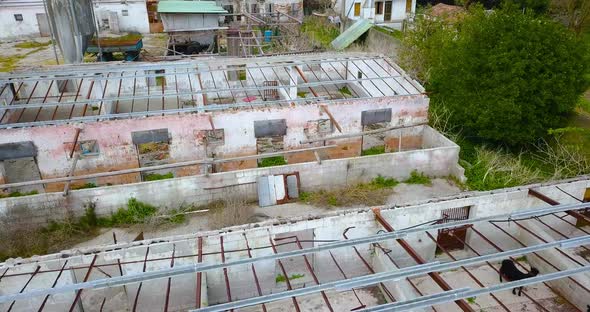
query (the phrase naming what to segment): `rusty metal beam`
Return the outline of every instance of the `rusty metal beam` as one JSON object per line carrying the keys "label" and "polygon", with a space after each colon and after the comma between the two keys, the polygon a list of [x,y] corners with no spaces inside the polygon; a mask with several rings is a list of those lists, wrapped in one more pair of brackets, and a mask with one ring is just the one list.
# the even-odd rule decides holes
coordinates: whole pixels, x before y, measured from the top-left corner
{"label": "rusty metal beam", "polygon": [[[31,275],[25,284],[21,289],[19,292],[20,293],[24,292],[24,291],[31,281],[39,271],[41,267],[42,266],[37,265],[37,267],[35,271]],[[7,310],[7,312],[10,312],[12,309],[16,301],[17,300],[12,301],[12,302]]]}
{"label": "rusty metal beam", "polygon": [[[560,203],[553,199],[531,188],[530,190],[529,188],[528,194],[541,200],[553,206],[559,205]],[[586,222],[590,223],[590,217],[588,217],[576,211],[570,210],[564,212],[576,218],[578,221],[583,220]]]}
{"label": "rusty metal beam", "polygon": [[[230,302],[232,301],[231,288],[229,279],[228,275],[228,271],[227,268],[223,268],[223,271],[226,289],[226,293],[228,301]],[[223,236],[220,236],[220,243],[221,253],[222,263],[225,263],[225,254],[224,247]]]}
{"label": "rusty metal beam", "polygon": [[[197,278],[196,283],[197,283],[196,288],[196,308],[200,308],[201,306],[201,299],[202,291],[201,293],[202,276],[202,272],[198,272],[197,274]],[[198,249],[197,263],[202,263],[203,257],[202,248],[203,244],[203,240],[202,237],[198,237],[197,241]]]}
{"label": "rusty metal beam", "polygon": [[[134,301],[133,307],[132,311],[134,312],[137,311],[137,306],[140,294],[142,288],[143,282],[140,282]],[[143,263],[143,267],[142,272],[145,272],[146,270],[147,264],[147,260],[149,253],[150,249],[149,245],[146,249],[146,251]]]}
{"label": "rusty metal beam", "polygon": [[[69,260],[66,260],[59,271],[59,272],[51,287],[52,288],[54,288],[57,284]],[[46,295],[41,305],[38,310],[38,312],[41,312],[44,308],[46,303],[50,296],[51,295]]]}
{"label": "rusty metal beam", "polygon": [[[257,290],[259,296],[263,295],[259,281],[254,264],[251,264],[251,268],[255,282]],[[247,249],[248,256],[249,258],[253,258],[251,253],[251,249],[248,241],[246,233],[242,233],[242,234],[245,240]],[[263,312],[267,312],[266,306],[265,303],[262,303],[262,308]]]}
{"label": "rusty metal beam", "polygon": [[[167,312],[169,308],[169,304],[171,285],[171,281],[172,277],[169,277],[167,283],[166,293],[165,302],[164,311]],[[173,268],[174,266],[175,254],[175,244],[171,244],[173,248],[171,261],[170,268]]]}
{"label": "rusty metal beam", "polygon": [[[297,65],[294,65],[293,67],[298,73],[302,79],[305,83],[309,83],[308,81],[301,70]],[[319,96],[315,90],[311,87],[308,87],[309,89],[315,97],[319,97]]]}
{"label": "rusty metal beam", "polygon": [[[93,258],[83,280],[83,282],[87,282],[90,276],[94,265],[97,259],[98,255],[96,253]],[[81,289],[76,292],[75,298],[70,307],[69,312],[72,312],[76,306],[76,305],[80,298],[82,293],[83,289]]]}
{"label": "rusty metal beam", "polygon": [[[288,291],[293,289],[289,280],[288,275],[281,260],[279,258],[277,261],[282,272],[285,277],[286,282]],[[301,312],[299,305],[296,299],[296,297],[291,297],[292,299],[293,304],[297,312]],[[272,247],[274,253],[276,254],[278,253],[275,245],[273,241],[272,237],[269,236],[269,240]]]}
{"label": "rusty metal beam", "polygon": [[[397,243],[419,264],[424,264],[428,262],[420,256],[404,239],[396,239]],[[453,289],[439,274],[435,272],[427,273],[443,290],[448,291]],[[382,217],[378,208],[371,209],[374,214],[377,221],[389,232],[393,232],[394,230],[392,226]],[[464,311],[467,311],[474,312],[474,311],[465,300],[461,299],[454,302]]]}
{"label": "rusty metal beam", "polygon": [[342,133],[342,129],[338,122],[337,121],[328,109],[326,105],[320,105],[320,106],[322,109],[328,116],[331,121],[336,127],[340,133]]}

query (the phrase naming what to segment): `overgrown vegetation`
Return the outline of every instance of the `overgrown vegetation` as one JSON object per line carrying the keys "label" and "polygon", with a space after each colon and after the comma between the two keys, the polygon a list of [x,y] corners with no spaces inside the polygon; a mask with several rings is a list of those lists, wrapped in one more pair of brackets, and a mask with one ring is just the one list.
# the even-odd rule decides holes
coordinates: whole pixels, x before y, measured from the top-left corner
{"label": "overgrown vegetation", "polygon": [[21,193],[23,192],[16,191],[8,193],[0,193],[0,198],[20,197],[25,196],[34,195],[38,194],[38,191],[36,190],[32,190],[32,191]]}
{"label": "overgrown vegetation", "polygon": [[168,179],[174,178],[174,174],[171,172],[169,172],[164,174],[152,173],[146,174],[143,176],[143,180],[146,181],[155,181],[159,180]]}
{"label": "overgrown vegetation", "polygon": [[222,200],[215,201],[207,205],[195,208],[195,210],[208,209],[209,211],[209,221],[213,227],[220,228],[244,224],[249,222],[249,219],[254,215],[254,206],[242,198],[229,196]]}
{"label": "overgrown vegetation", "polygon": [[404,183],[410,184],[414,184],[431,185],[432,183],[430,178],[422,173],[417,171],[418,170],[413,170],[411,173],[409,178],[404,181]]}
{"label": "overgrown vegetation", "polygon": [[385,153],[385,146],[383,145],[379,146],[375,146],[368,149],[364,150],[361,151],[361,156],[376,155]]}
{"label": "overgrown vegetation", "polygon": [[387,178],[380,175],[368,183],[362,183],[352,186],[348,186],[344,188],[330,191],[323,190],[312,192],[301,192],[299,196],[300,201],[316,206],[323,207],[345,207],[357,205],[363,205],[372,206],[385,204],[388,196],[392,194],[392,188],[396,186],[399,182],[392,178]]}
{"label": "overgrown vegetation", "polygon": [[352,93],[348,87],[346,86],[344,86],[338,89],[338,91],[345,97],[352,97]]}
{"label": "overgrown vegetation", "polygon": [[339,30],[335,25],[330,23],[326,18],[321,17],[311,15],[313,16],[307,16],[305,17],[301,26],[301,32],[309,37],[315,45],[325,49],[331,49],[331,42],[340,34]]}
{"label": "overgrown vegetation", "polygon": [[[278,274],[275,279],[275,282],[278,283],[282,282],[286,282],[287,278],[283,275],[282,274]],[[289,277],[289,279],[290,281],[296,279],[305,277],[304,276],[304,274],[294,274]]]}
{"label": "overgrown vegetation", "polygon": [[258,167],[266,167],[277,166],[286,165],[287,163],[284,157],[282,156],[273,156],[275,157],[270,157],[261,159],[258,164]]}
{"label": "overgrown vegetation", "polygon": [[109,217],[103,217],[96,219],[98,220],[97,224],[103,227],[126,226],[134,224],[144,223],[156,214],[157,208],[149,204],[141,202],[134,198],[128,199],[127,208],[120,208],[114,213]]}

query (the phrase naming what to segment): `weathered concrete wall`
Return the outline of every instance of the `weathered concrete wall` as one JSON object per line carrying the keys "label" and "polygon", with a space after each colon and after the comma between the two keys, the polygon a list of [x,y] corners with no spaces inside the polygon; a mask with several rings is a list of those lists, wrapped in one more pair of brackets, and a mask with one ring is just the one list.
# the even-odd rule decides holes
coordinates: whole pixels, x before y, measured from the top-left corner
{"label": "weathered concrete wall", "polygon": [[[142,0],[112,1],[114,0],[100,1],[95,1],[95,14],[98,18],[109,15],[109,12],[113,12],[117,15],[119,30],[122,32],[129,32],[150,33],[148,19],[146,1]],[[123,15],[123,10],[127,10],[128,16]],[[101,20],[98,24],[103,27]]]}
{"label": "weathered concrete wall", "polygon": [[[40,32],[39,25],[36,14],[44,14],[45,12],[42,5],[40,6],[22,6],[17,4],[16,6],[0,6],[0,39],[15,39],[25,37],[36,37],[40,36]],[[22,14],[23,18],[23,21],[16,21],[14,15],[16,14]]]}
{"label": "weathered concrete wall", "polygon": [[453,144],[442,147],[343,159],[326,160],[321,163],[310,162],[274,167],[234,171],[123,185],[119,185],[71,191],[66,198],[61,192],[0,199],[0,214],[13,222],[44,223],[51,219],[63,219],[68,212],[77,215],[83,214],[86,203],[95,202],[97,215],[107,215],[124,206],[130,197],[164,208],[176,208],[185,204],[203,205],[215,200],[226,198],[229,193],[253,200],[257,200],[256,178],[263,175],[299,172],[302,191],[339,188],[348,185],[369,181],[378,175],[393,177],[400,180],[407,178],[412,170],[417,170],[431,176],[447,176],[453,173],[457,166],[459,147]]}
{"label": "weathered concrete wall", "polygon": [[[92,123],[62,125],[0,130],[0,144],[32,140],[38,151],[37,161],[42,178],[63,177],[69,173],[73,160],[69,158],[77,128],[82,129],[78,141],[95,140],[99,148],[98,155],[84,157],[78,161],[74,175],[117,170],[139,167],[137,150],[131,139],[131,132],[157,129],[168,129],[170,140],[169,163],[207,158],[207,150],[202,131],[211,129],[210,116],[216,129],[224,129],[224,143],[213,147],[217,158],[225,158],[257,154],[256,139],[254,135],[254,122],[259,120],[278,119],[285,119],[287,124],[287,132],[284,138],[284,148],[288,150],[309,147],[314,144],[301,145],[300,142],[309,138],[305,131],[309,121],[329,118],[317,103],[284,107],[242,109],[238,111],[217,111],[205,114],[190,114],[107,121]],[[428,98],[424,96],[397,96],[369,100],[351,99],[329,105],[329,109],[342,128],[343,134],[363,132],[361,121],[361,111],[368,110],[391,108],[393,112],[389,126],[418,123],[427,121]],[[360,140],[355,138],[348,140],[329,141],[325,144],[337,144],[338,148],[332,150],[326,155],[330,158],[352,157],[360,155]],[[98,185],[127,183],[139,181],[139,174],[101,178],[96,181],[81,181],[73,185],[92,182]],[[223,171],[256,167],[256,161],[227,163],[218,168]],[[288,157],[290,163],[315,160],[314,156],[310,153],[306,157],[298,156]],[[199,173],[199,168],[173,170],[177,176]],[[55,191],[63,188],[63,183],[47,184],[46,191]],[[340,134],[334,130],[323,137]]]}
{"label": "weathered concrete wall", "polygon": [[[373,213],[364,208],[330,213],[320,218],[299,217],[284,221],[271,220],[266,222],[228,228],[223,231],[214,231],[108,246],[102,246],[19,260],[18,271],[29,272],[35,269],[39,261],[43,262],[43,269],[49,268],[53,269],[60,268],[66,259],[75,265],[90,262],[94,254],[98,256],[96,264],[115,263],[117,258],[124,262],[137,262],[124,265],[123,275],[143,271],[143,262],[147,253],[148,260],[169,256],[173,249],[176,256],[187,256],[176,260],[176,265],[197,263],[198,237],[203,237],[203,263],[217,263],[221,262],[220,245],[222,236],[225,250],[233,250],[225,254],[227,262],[248,257],[245,237],[247,238],[254,257],[273,253],[268,247],[271,239],[288,236],[305,231],[312,231],[315,240],[343,240],[342,235],[346,228],[355,227],[346,233],[349,238],[356,238],[374,234],[383,229],[375,220]],[[487,215],[494,215],[539,207],[549,206],[527,195],[528,188],[511,188],[496,191],[464,193],[446,198],[432,199],[408,206],[382,209],[382,215],[397,230],[440,218],[442,209],[467,206],[472,206],[471,218]],[[250,265],[232,267],[228,272],[233,298],[244,298],[256,291]],[[173,289],[174,300],[169,300],[178,308],[195,305],[195,273],[172,278]],[[275,261],[262,261],[255,264],[264,295],[285,289],[284,284],[276,283],[275,278],[278,273]],[[142,310],[162,310],[163,299],[162,284],[163,279],[144,283],[140,302]],[[224,276],[221,270],[206,272],[206,296],[209,304],[227,301]],[[353,277],[365,273],[356,253],[350,247],[331,250],[341,266]],[[321,282],[333,280],[338,273],[328,252],[316,253],[312,261],[314,269]],[[410,235],[406,239],[426,260],[433,260],[435,251],[435,244],[423,235]],[[377,271],[392,270],[385,257],[366,245],[359,247],[359,253],[372,263]],[[579,198],[590,184],[587,178],[562,182],[557,186]],[[573,203],[573,199],[552,185],[534,185],[543,193],[563,203]],[[415,264],[402,249],[393,243],[384,247],[392,249],[390,254],[400,267]],[[0,286],[0,291],[7,289],[20,289],[28,276],[4,278]],[[114,304],[132,304],[135,292],[130,287],[126,295],[120,290],[118,296],[107,301],[107,306]],[[478,226],[478,229],[491,240],[497,243],[507,239],[500,231]],[[35,288],[52,283],[57,272],[32,279],[30,287]],[[72,301],[72,296],[63,295],[48,302],[48,311],[60,311],[59,304]],[[86,291],[81,300],[84,306],[96,305],[95,300],[105,298],[102,293],[92,295],[94,291]],[[170,260],[148,261],[149,270],[170,268]],[[491,246],[472,240],[472,245],[477,247],[481,253],[486,254],[496,251]],[[405,286],[395,292],[400,298],[411,298],[412,294]],[[26,303],[20,302],[18,306],[28,304],[32,307],[39,307],[41,299],[36,298]],[[105,277],[97,271],[91,275],[90,280]],[[291,275],[300,269],[290,265],[286,268]],[[520,239],[527,239],[516,230],[513,223],[510,227]],[[60,283],[72,283],[71,279],[65,278]],[[8,262],[2,265],[13,267],[16,263]],[[564,260],[550,259],[556,264]],[[537,262],[531,262],[545,272]],[[103,267],[110,274],[119,275]],[[537,244],[533,240],[524,243]],[[81,273],[76,272],[78,281]],[[323,243],[315,242],[314,247]],[[18,273],[15,268],[10,273]]]}

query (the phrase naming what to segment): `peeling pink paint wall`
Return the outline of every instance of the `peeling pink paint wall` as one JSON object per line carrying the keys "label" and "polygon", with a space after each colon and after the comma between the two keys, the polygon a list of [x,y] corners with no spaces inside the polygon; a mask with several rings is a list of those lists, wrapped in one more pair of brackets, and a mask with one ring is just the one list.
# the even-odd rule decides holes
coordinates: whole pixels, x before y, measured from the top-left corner
{"label": "peeling pink paint wall", "polygon": [[[317,103],[299,105],[217,111],[208,113],[161,116],[53,126],[0,130],[0,144],[14,142],[33,141],[38,151],[37,161],[42,178],[48,178],[66,176],[72,164],[69,154],[77,128],[82,129],[78,141],[96,140],[99,147],[99,155],[86,157],[79,159],[75,175],[96,172],[111,171],[139,167],[136,148],[132,142],[131,132],[167,128],[170,136],[170,162],[204,159],[206,155],[205,146],[197,133],[202,130],[210,130],[209,114],[217,130],[223,127],[225,134],[225,143],[216,149],[217,157],[228,157],[256,154],[256,139],[254,135],[254,121],[273,119],[286,119],[287,133],[284,139],[285,149],[295,149],[309,147],[310,145],[301,146],[300,141],[307,139],[304,131],[307,121],[329,118]],[[391,126],[426,122],[429,99],[423,95],[401,96],[368,99],[349,99],[329,104],[327,107],[342,128],[344,134],[362,132],[361,111],[392,107]],[[122,181],[111,179],[112,183],[122,183],[133,182],[134,175]],[[336,129],[332,135],[340,134]]]}

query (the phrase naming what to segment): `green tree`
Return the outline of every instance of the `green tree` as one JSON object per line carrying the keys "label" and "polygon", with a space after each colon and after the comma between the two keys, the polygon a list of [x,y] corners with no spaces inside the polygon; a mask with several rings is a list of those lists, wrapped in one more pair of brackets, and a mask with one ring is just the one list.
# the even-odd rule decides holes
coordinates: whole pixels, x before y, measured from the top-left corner
{"label": "green tree", "polygon": [[559,127],[573,110],[586,85],[584,76],[589,66],[584,44],[563,26],[547,18],[525,13],[519,10],[502,9],[487,13],[481,8],[472,8],[467,16],[460,21],[437,28],[433,27],[425,32],[418,25],[417,32],[410,32],[409,37],[405,42],[419,42],[414,52],[419,53],[426,61],[428,68],[416,70],[417,74],[426,81],[427,90],[431,92],[431,106],[442,105],[452,112],[451,120],[454,124],[462,126],[464,135],[512,145],[532,142],[547,134],[547,129]]}

